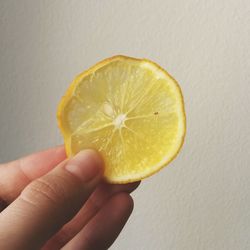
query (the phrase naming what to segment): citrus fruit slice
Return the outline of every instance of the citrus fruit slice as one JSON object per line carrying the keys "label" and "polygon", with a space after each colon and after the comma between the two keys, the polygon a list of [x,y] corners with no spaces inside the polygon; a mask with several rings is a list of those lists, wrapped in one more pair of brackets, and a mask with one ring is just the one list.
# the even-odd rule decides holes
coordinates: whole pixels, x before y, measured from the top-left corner
{"label": "citrus fruit slice", "polygon": [[60,102],[57,115],[58,123],[64,138],[67,155],[72,156],[84,149],[89,148],[97,150],[103,157],[105,164],[104,176],[109,183],[127,183],[137,181],[153,174],[174,159],[183,144],[185,132],[185,117],[183,97],[179,85],[168,73],[155,63],[145,59],[139,59],[123,56],[115,56],[98,63],[93,67],[77,76]]}

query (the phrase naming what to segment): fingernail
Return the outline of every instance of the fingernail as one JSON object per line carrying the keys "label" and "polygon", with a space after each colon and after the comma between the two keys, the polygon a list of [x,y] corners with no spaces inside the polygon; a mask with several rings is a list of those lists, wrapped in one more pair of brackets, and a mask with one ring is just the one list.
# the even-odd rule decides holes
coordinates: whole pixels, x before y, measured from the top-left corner
{"label": "fingernail", "polygon": [[101,158],[98,154],[98,153],[93,150],[85,150],[80,152],[71,159],[69,161],[65,167],[67,171],[81,179],[84,182],[88,182],[100,175],[102,171],[102,167],[103,163]]}

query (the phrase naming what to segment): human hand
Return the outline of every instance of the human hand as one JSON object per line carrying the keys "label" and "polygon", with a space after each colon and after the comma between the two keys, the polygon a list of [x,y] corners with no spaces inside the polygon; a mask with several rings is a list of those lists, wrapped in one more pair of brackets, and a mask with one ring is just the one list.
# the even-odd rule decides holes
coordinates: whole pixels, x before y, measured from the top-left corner
{"label": "human hand", "polygon": [[19,250],[38,249],[50,250],[63,249],[103,250],[108,248],[112,244],[119,234],[133,210],[133,200],[129,194],[137,187],[139,183],[135,183],[123,185],[113,185],[107,184],[102,181],[103,165],[101,158],[93,150],[86,150],[81,152],[71,159],[67,160],[63,147],[59,147],[42,152],[8,163],[0,165],[0,249],[9,250],[15,249]]}

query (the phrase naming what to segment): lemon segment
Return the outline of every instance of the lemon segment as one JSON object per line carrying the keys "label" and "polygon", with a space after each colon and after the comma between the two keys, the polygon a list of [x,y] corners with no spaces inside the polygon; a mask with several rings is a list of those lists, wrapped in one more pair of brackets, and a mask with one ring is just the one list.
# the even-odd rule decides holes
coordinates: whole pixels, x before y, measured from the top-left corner
{"label": "lemon segment", "polygon": [[64,137],[66,149],[68,156],[72,156],[84,149],[91,148],[99,151],[105,162],[105,171],[104,175],[107,181],[113,183],[127,183],[140,180],[155,173],[170,162],[178,153],[183,143],[185,134],[185,115],[183,98],[179,85],[167,72],[151,61],[144,59],[137,59],[124,56],[117,56],[105,60],[79,75],[73,82],[59,104],[57,113],[58,123]]}

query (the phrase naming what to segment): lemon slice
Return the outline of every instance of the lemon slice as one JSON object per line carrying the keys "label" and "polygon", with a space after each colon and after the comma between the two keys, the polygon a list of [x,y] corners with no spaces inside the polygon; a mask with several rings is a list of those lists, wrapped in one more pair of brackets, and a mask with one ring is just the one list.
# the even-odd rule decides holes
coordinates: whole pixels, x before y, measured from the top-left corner
{"label": "lemon slice", "polygon": [[64,138],[67,155],[72,156],[84,149],[91,148],[99,151],[105,162],[105,169],[104,176],[109,183],[127,183],[140,180],[158,171],[174,159],[183,144],[185,133],[185,115],[183,98],[179,85],[168,73],[155,63],[145,59],[139,59],[123,56],[115,56],[98,63],[75,78],[59,104],[57,116],[59,126]]}

